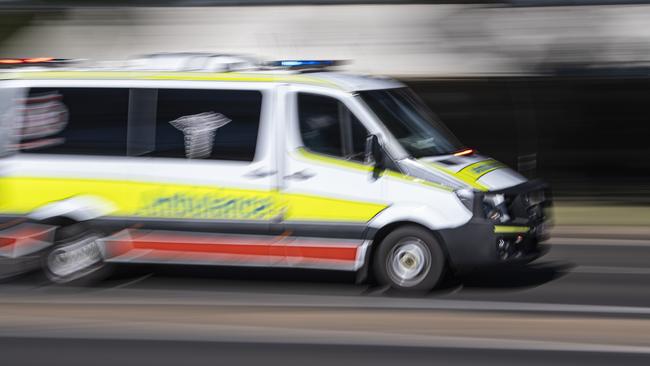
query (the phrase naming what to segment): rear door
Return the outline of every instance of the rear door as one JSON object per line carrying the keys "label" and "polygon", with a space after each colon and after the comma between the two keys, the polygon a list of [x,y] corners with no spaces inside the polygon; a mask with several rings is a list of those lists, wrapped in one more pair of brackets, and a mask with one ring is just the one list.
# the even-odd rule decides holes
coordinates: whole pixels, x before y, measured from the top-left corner
{"label": "rear door", "polygon": [[126,212],[129,220],[140,226],[117,235],[109,240],[115,242],[112,261],[162,262],[186,264],[273,265],[283,262],[284,253],[276,235],[271,229],[271,223],[278,220],[281,210],[276,189],[276,172],[271,133],[272,89],[268,87],[248,87],[209,89],[169,85],[155,88],[132,88],[131,93],[127,168],[128,179],[134,183],[127,194],[132,203]]}
{"label": "rear door", "polygon": [[273,87],[269,85],[226,85],[214,88],[213,83],[199,82],[99,81],[82,80],[61,82],[30,80],[24,114],[30,122],[23,126],[18,154],[10,158],[12,169],[4,185],[12,192],[2,203],[3,212],[25,215],[46,205],[84,213],[97,212],[97,204],[103,207],[102,215],[91,222],[109,235],[105,240],[107,257],[113,262],[157,262],[191,264],[271,265],[282,262],[285,254],[271,231],[271,224],[280,214],[276,184],[275,160],[270,133]]}

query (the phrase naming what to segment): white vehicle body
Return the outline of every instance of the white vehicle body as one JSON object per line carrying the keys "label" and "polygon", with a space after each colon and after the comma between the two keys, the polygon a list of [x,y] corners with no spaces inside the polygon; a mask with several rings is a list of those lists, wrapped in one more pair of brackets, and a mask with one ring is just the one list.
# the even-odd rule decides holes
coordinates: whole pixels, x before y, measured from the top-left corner
{"label": "white vehicle body", "polygon": [[[242,73],[165,73],[73,71],[37,71],[17,73],[0,80],[0,113],[4,113],[1,127],[5,157],[0,160],[0,212],[7,221],[24,217],[43,225],[61,218],[98,227],[107,235],[101,240],[104,261],[123,262],[272,266],[334,269],[355,271],[365,268],[373,245],[390,230],[406,223],[417,224],[440,236],[452,266],[458,268],[499,262],[496,243],[502,235],[538,235],[535,221],[489,221],[483,212],[484,200],[492,191],[505,196],[510,188],[518,187],[526,191],[527,180],[495,161],[474,153],[467,156],[442,155],[417,159],[410,156],[378,117],[358,95],[359,91],[404,88],[400,83],[391,80],[324,72],[304,74],[250,72]],[[132,124],[133,102],[138,90],[166,91],[253,91],[261,95],[258,131],[252,161],[156,157],[129,153],[140,147],[132,137],[139,133]],[[125,156],[100,156],[75,153],[32,153],[22,150],[15,132],[24,117],[20,112],[30,90],[125,90],[131,94]],[[345,107],[371,135],[375,135],[394,166],[377,173],[372,162],[352,160],[311,151],[302,139],[298,110],[298,96],[306,94],[330,98]],[[19,236],[11,243],[21,244]]]}

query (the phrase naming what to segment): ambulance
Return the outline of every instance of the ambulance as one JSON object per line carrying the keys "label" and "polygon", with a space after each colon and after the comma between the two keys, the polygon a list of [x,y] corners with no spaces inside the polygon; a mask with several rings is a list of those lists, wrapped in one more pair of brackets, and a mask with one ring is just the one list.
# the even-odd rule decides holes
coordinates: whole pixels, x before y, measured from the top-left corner
{"label": "ambulance", "polygon": [[318,60],[294,60],[259,63],[249,58],[229,55],[188,53],[146,55],[119,67],[75,67],[74,63],[45,58],[17,59],[0,73],[0,271],[7,276],[38,268],[52,283],[72,283],[102,275],[117,264],[146,264],[304,268],[356,272],[359,281],[371,279],[383,286],[406,291],[425,291],[435,288],[447,273],[533,261],[545,251],[540,243],[548,236],[550,192],[544,181],[528,180],[503,164],[461,143],[404,84],[391,79],[332,71],[337,62]]}

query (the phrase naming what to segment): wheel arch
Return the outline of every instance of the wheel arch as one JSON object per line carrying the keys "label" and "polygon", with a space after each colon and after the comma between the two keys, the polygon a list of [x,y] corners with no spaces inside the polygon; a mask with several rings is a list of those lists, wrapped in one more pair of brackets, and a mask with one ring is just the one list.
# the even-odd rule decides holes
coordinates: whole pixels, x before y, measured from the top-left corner
{"label": "wheel arch", "polygon": [[47,203],[31,211],[27,216],[28,219],[39,222],[58,221],[62,221],[68,224],[86,221],[98,218],[106,215],[115,210],[114,205],[110,202],[100,197],[92,195],[78,195],[57,201]]}

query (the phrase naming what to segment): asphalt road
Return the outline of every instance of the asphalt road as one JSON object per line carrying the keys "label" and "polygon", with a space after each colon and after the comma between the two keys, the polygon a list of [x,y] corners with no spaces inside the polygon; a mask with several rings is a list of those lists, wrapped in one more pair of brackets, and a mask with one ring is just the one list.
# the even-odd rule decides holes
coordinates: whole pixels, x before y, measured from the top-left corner
{"label": "asphalt road", "polygon": [[446,280],[440,290],[409,297],[372,286],[354,284],[354,276],[336,272],[198,268],[140,267],[124,268],[115,276],[92,287],[59,287],[45,285],[38,275],[28,275],[0,285],[0,360],[5,364],[92,365],[139,364],[175,365],[228,364],[393,364],[407,362],[411,364],[518,364],[650,364],[650,246],[646,242],[619,240],[581,241],[556,239],[550,253],[530,266],[478,272]]}
{"label": "asphalt road", "polygon": [[[95,340],[26,339],[5,338],[2,342],[3,359],[16,360],[15,365],[83,365],[110,366],[128,364],[167,366],[190,365],[294,365],[327,366],[345,364],[382,366],[387,365],[571,365],[583,364],[588,365],[647,365],[647,357],[631,354],[584,353],[577,355],[572,352],[475,350],[471,349],[347,346],[272,344],[193,342]],[[35,357],[24,357],[37,352],[47,362],[39,362]]]}

